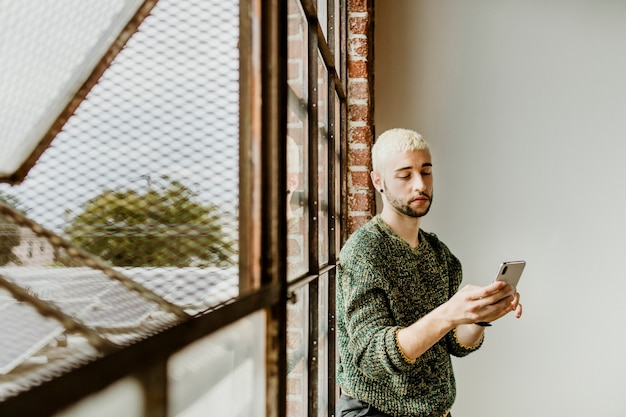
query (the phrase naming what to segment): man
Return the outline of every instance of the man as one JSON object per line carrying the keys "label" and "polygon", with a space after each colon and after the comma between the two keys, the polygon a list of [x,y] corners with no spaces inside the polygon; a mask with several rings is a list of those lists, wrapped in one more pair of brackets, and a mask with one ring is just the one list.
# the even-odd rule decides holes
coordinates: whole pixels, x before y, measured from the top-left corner
{"label": "man", "polygon": [[381,134],[372,149],[373,170],[370,177],[383,202],[383,210],[350,237],[341,250],[337,283],[337,325],[340,360],[336,376],[342,392],[338,404],[337,415],[346,417],[375,416],[384,417],[425,416],[447,417],[457,394],[450,355],[464,356],[478,349],[483,341],[485,325],[513,311],[520,318],[522,312],[519,295],[511,286],[499,281],[483,287],[468,285],[459,290],[462,274],[460,262],[436,236],[420,229],[420,219],[430,211],[433,197],[433,167],[429,147],[419,133],[405,129],[393,129]]}

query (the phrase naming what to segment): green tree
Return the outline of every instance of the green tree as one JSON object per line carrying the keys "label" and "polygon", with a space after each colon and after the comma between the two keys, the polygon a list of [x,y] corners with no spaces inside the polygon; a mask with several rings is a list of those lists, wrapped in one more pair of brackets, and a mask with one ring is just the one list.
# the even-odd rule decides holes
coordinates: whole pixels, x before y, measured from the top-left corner
{"label": "green tree", "polygon": [[[13,248],[19,245],[21,240],[20,228],[14,223],[0,215],[0,266],[8,264],[10,262],[19,262],[19,260],[13,252]],[[6,205],[19,210],[20,203],[16,197],[4,193],[0,190],[0,202]]]}
{"label": "green tree", "polygon": [[157,189],[151,187],[143,193],[133,190],[108,190],[87,202],[85,210],[74,219],[66,231],[72,241],[86,250],[117,266],[205,266],[212,265],[225,266],[233,264],[234,242],[228,238],[222,229],[219,214],[214,206],[202,204],[196,201],[193,192],[181,183],[176,181],[172,181],[165,186]]}

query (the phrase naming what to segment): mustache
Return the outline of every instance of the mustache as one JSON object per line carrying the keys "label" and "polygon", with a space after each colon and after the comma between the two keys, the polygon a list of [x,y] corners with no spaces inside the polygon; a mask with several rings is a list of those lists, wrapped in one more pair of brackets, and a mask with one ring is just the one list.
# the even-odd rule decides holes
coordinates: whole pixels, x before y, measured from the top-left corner
{"label": "mustache", "polygon": [[430,195],[424,192],[422,192],[412,197],[411,196],[410,201],[413,201],[419,198],[427,198],[430,202],[432,199],[432,194]]}

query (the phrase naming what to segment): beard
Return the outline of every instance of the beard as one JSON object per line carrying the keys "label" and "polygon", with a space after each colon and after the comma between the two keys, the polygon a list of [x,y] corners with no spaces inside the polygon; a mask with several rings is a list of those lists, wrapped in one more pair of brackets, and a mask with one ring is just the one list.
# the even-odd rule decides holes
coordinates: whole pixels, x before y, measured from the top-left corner
{"label": "beard", "polygon": [[425,216],[429,211],[432,205],[433,195],[429,195],[422,192],[419,196],[423,196],[427,197],[429,201],[427,206],[419,209],[415,209],[411,206],[410,202],[416,198],[415,196],[413,197],[407,202],[393,196],[387,195],[387,200],[390,205],[396,210],[401,213],[414,218],[419,218]]}

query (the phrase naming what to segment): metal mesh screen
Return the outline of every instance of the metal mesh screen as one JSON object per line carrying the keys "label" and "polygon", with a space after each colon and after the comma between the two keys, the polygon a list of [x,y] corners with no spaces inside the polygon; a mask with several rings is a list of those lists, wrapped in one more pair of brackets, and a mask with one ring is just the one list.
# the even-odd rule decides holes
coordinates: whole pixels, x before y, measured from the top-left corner
{"label": "metal mesh screen", "polygon": [[0,120],[0,176],[10,175],[20,166],[40,141],[43,135],[66,104],[72,93],[78,89],[141,4],[141,0],[115,0],[104,2],[77,0],[66,0],[51,2],[43,0],[30,0],[27,5],[7,0],[0,0],[0,26],[2,33],[0,44],[0,106],[3,110]]}
{"label": "metal mesh screen", "polygon": [[[239,78],[238,68],[239,6],[236,0],[160,0],[148,16],[20,185],[0,185],[0,310],[0,400],[102,354],[145,337],[190,316],[200,314],[238,296]],[[3,40],[7,31],[20,30],[18,25],[0,29]],[[17,60],[29,50],[11,50]],[[28,10],[23,16],[36,16],[39,10]],[[36,74],[45,83],[46,73]],[[70,45],[58,43],[59,50]]]}

